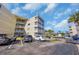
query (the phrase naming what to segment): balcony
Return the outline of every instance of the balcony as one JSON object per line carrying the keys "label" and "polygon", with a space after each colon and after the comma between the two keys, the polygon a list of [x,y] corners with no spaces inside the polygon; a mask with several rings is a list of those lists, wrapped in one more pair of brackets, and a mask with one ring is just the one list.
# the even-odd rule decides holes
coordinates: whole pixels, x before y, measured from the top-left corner
{"label": "balcony", "polygon": [[33,35],[38,36],[43,36],[43,34],[38,32],[34,32],[36,33]]}
{"label": "balcony", "polygon": [[26,22],[26,20],[22,19],[17,19],[17,22]]}
{"label": "balcony", "polygon": [[35,29],[35,32],[43,33],[45,31],[41,29],[36,28],[38,29]]}
{"label": "balcony", "polygon": [[24,26],[16,26],[16,28],[24,28]]}
{"label": "balcony", "polygon": [[25,25],[25,23],[23,22],[18,22],[15,24]]}
{"label": "balcony", "polygon": [[35,27],[42,28],[44,28],[44,26],[40,25],[35,25]]}
{"label": "balcony", "polygon": [[35,27],[35,29],[42,30],[45,28],[42,28],[38,26],[39,27]]}
{"label": "balcony", "polygon": [[41,20],[36,20],[36,22],[34,23],[44,25],[44,22],[40,21]]}
{"label": "balcony", "polygon": [[15,32],[19,33],[23,33],[25,31],[23,30],[16,30]]}

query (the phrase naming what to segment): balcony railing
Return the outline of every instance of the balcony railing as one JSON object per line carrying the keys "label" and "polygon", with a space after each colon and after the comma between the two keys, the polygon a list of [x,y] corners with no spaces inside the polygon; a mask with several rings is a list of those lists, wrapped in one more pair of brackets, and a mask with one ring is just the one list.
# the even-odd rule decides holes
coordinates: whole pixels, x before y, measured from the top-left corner
{"label": "balcony railing", "polygon": [[21,31],[17,30],[19,31],[14,31],[17,32],[23,32],[25,31]]}
{"label": "balcony railing", "polygon": [[18,22],[15,24],[20,24],[25,25],[25,23],[23,22]]}
{"label": "balcony railing", "polygon": [[24,26],[16,26],[16,28],[24,28]]}

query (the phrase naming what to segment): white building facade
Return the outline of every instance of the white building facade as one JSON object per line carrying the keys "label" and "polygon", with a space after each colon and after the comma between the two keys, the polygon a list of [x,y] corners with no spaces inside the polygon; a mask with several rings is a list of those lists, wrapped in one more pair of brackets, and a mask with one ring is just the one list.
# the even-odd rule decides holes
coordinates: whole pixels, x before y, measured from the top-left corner
{"label": "white building facade", "polygon": [[43,36],[44,32],[44,20],[39,16],[35,16],[31,18],[26,22],[25,29],[27,35],[32,35],[34,38],[38,36]]}
{"label": "white building facade", "polygon": [[74,35],[78,34],[78,25],[77,27],[76,23],[72,22],[70,23],[69,24],[70,36],[74,36]]}

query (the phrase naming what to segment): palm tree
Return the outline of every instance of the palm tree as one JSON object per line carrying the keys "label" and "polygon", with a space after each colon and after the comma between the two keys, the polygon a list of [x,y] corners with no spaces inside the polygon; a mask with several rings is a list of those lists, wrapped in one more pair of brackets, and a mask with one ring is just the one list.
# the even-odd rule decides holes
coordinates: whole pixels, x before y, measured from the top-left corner
{"label": "palm tree", "polygon": [[79,11],[77,12],[76,12],[72,15],[70,17],[68,22],[71,23],[69,22],[74,22],[78,24],[79,26]]}
{"label": "palm tree", "polygon": [[75,18],[76,18],[75,22],[79,25],[79,12],[76,12],[75,14]]}
{"label": "palm tree", "polygon": [[75,15],[74,15],[70,16],[70,17],[68,22],[71,23],[69,22],[74,22],[75,20]]}

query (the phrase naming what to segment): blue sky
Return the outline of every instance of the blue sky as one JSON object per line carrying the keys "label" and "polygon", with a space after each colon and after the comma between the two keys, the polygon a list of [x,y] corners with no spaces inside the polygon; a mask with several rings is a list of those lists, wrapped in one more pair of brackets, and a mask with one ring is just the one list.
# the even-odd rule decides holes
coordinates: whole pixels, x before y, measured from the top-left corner
{"label": "blue sky", "polygon": [[69,16],[73,14],[74,12],[79,11],[79,4],[75,3],[69,3],[71,4],[67,3],[49,3],[51,4],[47,3],[20,3],[12,4],[14,3],[10,3],[8,4],[4,4],[6,8],[12,12],[14,14],[25,17],[26,18],[30,18],[36,15],[37,14],[38,14],[44,19],[45,23],[45,28],[46,30],[51,29],[55,31],[56,32],[61,31],[65,32],[68,31],[68,23],[67,23]]}

